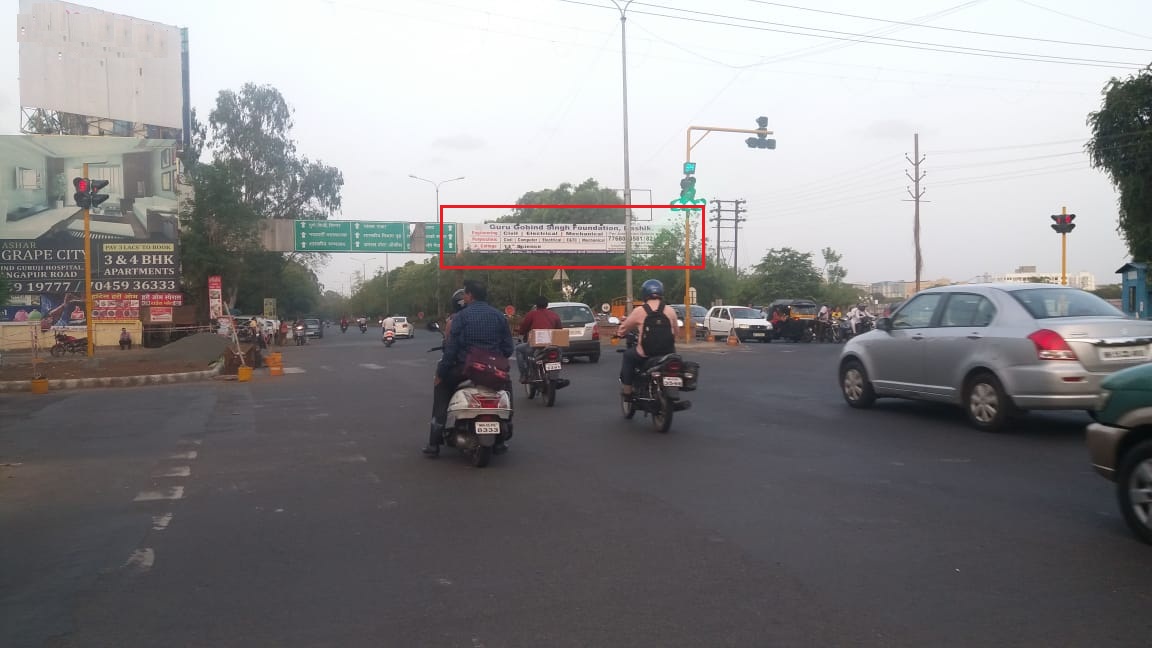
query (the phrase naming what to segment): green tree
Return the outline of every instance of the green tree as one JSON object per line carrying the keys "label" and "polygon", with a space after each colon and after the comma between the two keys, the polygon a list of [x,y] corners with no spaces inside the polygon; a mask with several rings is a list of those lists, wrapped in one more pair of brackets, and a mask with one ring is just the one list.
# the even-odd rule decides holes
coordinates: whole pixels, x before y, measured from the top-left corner
{"label": "green tree", "polygon": [[1122,286],[1119,284],[1111,284],[1098,287],[1096,290],[1092,291],[1095,295],[1105,299],[1122,299]]}
{"label": "green tree", "polygon": [[[624,203],[614,190],[601,187],[596,180],[590,178],[575,186],[570,183],[563,183],[554,189],[544,189],[525,193],[516,201],[516,205],[619,205]],[[587,209],[565,208],[519,208],[499,220],[500,222],[533,223],[624,223],[626,214],[624,209],[593,208]]]}
{"label": "green tree", "polygon": [[834,285],[842,283],[847,275],[847,271],[839,264],[842,259],[842,255],[829,247],[825,247],[821,252],[824,262],[823,276],[827,284]]}
{"label": "green tree", "polygon": [[1093,166],[1106,172],[1119,193],[1119,215],[1118,230],[1125,239],[1130,254],[1137,261],[1152,261],[1152,64],[1138,73],[1123,80],[1113,77],[1103,88],[1103,103],[1100,110],[1090,113],[1087,121],[1094,135],[1087,145]]}
{"label": "green tree", "polygon": [[795,298],[813,298],[819,293],[822,283],[821,273],[814,265],[812,254],[800,252],[792,248],[770,249],[755,267],[751,278],[753,282],[753,294],[748,296],[753,302],[767,303],[776,299]]}

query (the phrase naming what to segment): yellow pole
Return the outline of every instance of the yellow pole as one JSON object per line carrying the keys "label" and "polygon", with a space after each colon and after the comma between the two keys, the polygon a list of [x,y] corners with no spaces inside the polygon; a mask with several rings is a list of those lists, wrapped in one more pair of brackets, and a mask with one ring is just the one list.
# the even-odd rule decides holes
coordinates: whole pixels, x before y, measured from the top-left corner
{"label": "yellow pole", "polygon": [[[1061,274],[1061,285],[1067,285],[1067,267],[1066,240],[1067,234],[1062,232],[1061,237],[1061,245],[1062,249],[1061,254],[1062,259]],[[1066,206],[1062,208],[1062,215],[1067,216],[1067,209]]]}
{"label": "yellow pole", "polygon": [[[691,290],[691,273],[688,267],[691,263],[691,237],[690,216],[691,212],[686,210],[685,215],[685,291],[684,302],[685,306],[684,327],[685,344],[690,344],[694,341],[691,308],[691,303],[689,298]],[[692,129],[690,126],[686,134],[686,149],[685,162],[691,162],[691,135]]]}
{"label": "yellow pole", "polygon": [[[92,358],[94,354],[94,327],[92,315],[93,309],[91,246],[90,229],[90,209],[86,206],[83,210],[84,214],[84,251],[85,273],[85,314],[87,337],[87,357]],[[89,174],[89,164],[84,162],[82,173],[86,180]]]}

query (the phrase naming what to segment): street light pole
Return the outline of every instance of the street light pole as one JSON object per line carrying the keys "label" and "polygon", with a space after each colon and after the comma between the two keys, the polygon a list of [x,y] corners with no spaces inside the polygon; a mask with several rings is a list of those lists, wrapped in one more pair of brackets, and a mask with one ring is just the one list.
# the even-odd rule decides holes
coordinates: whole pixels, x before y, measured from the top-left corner
{"label": "street light pole", "polygon": [[632,210],[630,206],[632,202],[630,179],[628,97],[626,46],[626,11],[633,0],[626,0],[622,7],[618,0],[611,0],[620,13],[621,30],[623,116],[624,176],[625,227],[626,303],[625,312],[629,312],[633,303],[632,250]]}
{"label": "street light pole", "polygon": [[[440,199],[439,194],[441,185],[447,183],[456,181],[465,180],[464,176],[450,179],[442,180],[438,182],[410,174],[409,177],[415,179],[426,182],[433,185],[435,189],[436,209],[436,217],[435,222],[440,223]],[[435,297],[437,304],[437,312],[440,313],[440,270],[439,263],[437,263],[436,278],[436,288]]]}

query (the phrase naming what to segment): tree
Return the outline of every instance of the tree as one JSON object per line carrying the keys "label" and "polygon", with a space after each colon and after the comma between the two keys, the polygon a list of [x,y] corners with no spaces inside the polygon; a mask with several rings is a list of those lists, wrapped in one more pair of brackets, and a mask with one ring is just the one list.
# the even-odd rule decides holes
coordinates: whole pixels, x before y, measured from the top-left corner
{"label": "tree", "polygon": [[1090,113],[1087,121],[1094,134],[1087,145],[1093,166],[1106,172],[1119,193],[1119,214],[1118,231],[1123,235],[1134,261],[1152,261],[1152,64],[1138,73],[1123,80],[1113,77],[1103,88],[1103,104],[1100,110]]}
{"label": "tree", "polygon": [[822,282],[821,272],[815,268],[812,253],[802,253],[794,249],[786,247],[777,249],[770,249],[755,267],[752,275],[754,293],[751,302],[767,303],[776,299],[793,298],[813,298],[819,293]]}
{"label": "tree", "polygon": [[1096,290],[1092,291],[1095,295],[1105,299],[1122,299],[1122,286],[1118,284],[1108,284],[1110,285],[1099,286]]}
{"label": "tree", "polygon": [[843,256],[830,247],[822,248],[821,252],[824,262],[823,277],[828,284],[834,285],[842,283],[847,275],[847,271],[839,264]]}

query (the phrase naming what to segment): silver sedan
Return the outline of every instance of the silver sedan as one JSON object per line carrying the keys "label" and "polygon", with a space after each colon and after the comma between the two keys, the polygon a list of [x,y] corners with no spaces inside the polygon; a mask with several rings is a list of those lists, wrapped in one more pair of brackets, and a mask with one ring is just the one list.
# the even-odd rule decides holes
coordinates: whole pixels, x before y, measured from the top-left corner
{"label": "silver sedan", "polygon": [[963,406],[972,425],[991,432],[1003,428],[1008,419],[1032,409],[1092,411],[1104,377],[1115,371],[1152,360],[1152,321],[1133,320],[1101,298],[1079,289],[1047,284],[984,284],[937,287],[917,293],[889,317],[879,319],[874,330],[850,340],[841,353],[838,376],[843,395],[850,407],[870,408],[879,396],[946,402]]}

